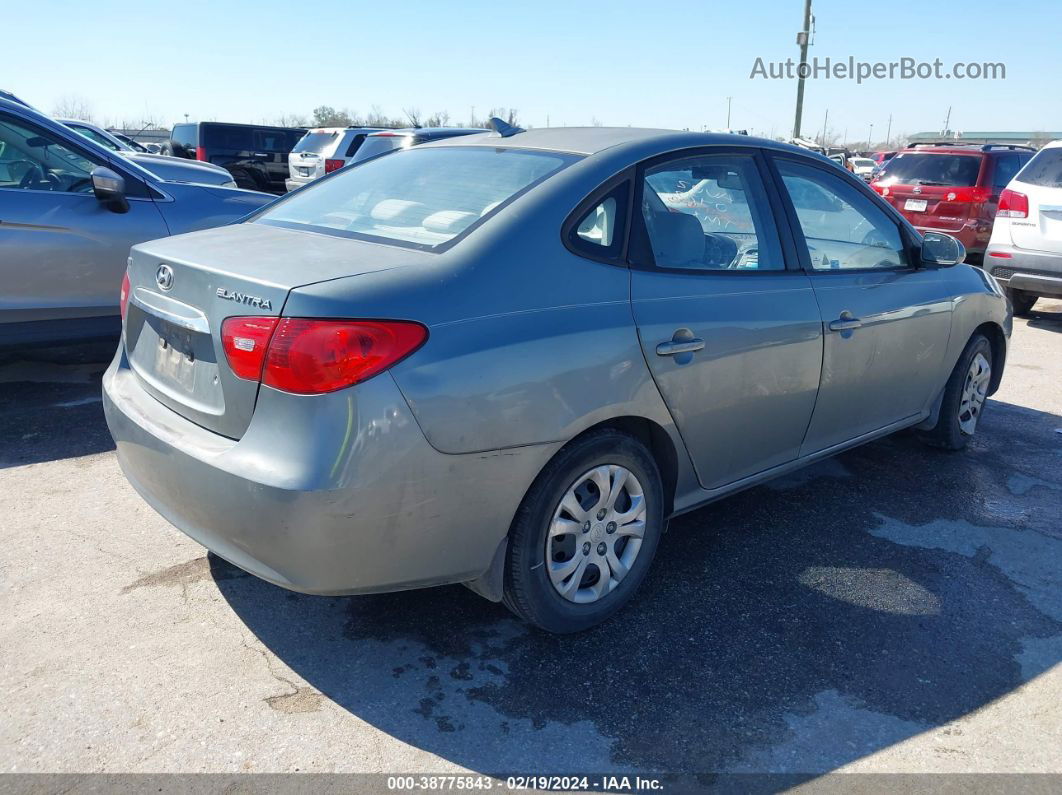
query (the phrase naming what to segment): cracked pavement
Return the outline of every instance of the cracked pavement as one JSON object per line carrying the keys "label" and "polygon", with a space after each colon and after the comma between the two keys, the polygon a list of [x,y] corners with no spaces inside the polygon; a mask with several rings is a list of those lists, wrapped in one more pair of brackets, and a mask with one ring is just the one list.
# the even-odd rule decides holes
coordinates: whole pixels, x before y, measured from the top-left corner
{"label": "cracked pavement", "polygon": [[119,473],[98,397],[100,365],[0,358],[0,693],[0,772],[557,772],[1062,772],[1062,302],[1041,300],[1032,320],[1017,320],[1006,375],[969,450],[952,455],[924,447],[911,433],[890,437],[674,520],[636,603],[603,628],[565,639],[536,633],[460,586],[367,597],[327,598],[291,594],[246,575],[178,533],[141,501]]}

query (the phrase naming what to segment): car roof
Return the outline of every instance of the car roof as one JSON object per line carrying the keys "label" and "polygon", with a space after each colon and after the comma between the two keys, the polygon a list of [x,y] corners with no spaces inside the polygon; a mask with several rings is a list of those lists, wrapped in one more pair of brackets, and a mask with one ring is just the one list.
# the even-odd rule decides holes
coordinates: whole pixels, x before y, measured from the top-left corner
{"label": "car roof", "polygon": [[378,129],[369,136],[389,137],[400,136],[414,136],[426,139],[470,135],[489,132],[488,130],[481,128],[441,127],[422,127],[418,128]]}
{"label": "car roof", "polygon": [[448,146],[480,146],[485,145],[553,151],[589,155],[626,144],[657,144],[661,151],[700,146],[746,146],[766,148],[821,157],[814,152],[781,142],[739,134],[694,132],[647,128],[617,127],[554,127],[525,130],[506,137],[490,132],[446,142]]}

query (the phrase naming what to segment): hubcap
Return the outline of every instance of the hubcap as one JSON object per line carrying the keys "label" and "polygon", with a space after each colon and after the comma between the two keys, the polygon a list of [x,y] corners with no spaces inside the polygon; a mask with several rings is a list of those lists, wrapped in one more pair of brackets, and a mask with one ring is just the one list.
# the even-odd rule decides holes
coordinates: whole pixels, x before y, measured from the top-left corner
{"label": "hubcap", "polygon": [[973,360],[964,382],[958,413],[958,420],[961,431],[967,435],[971,435],[975,432],[977,423],[987,396],[991,374],[991,367],[989,361],[982,353],[978,353]]}
{"label": "hubcap", "polygon": [[619,465],[602,465],[583,474],[569,487],[553,514],[546,540],[545,559],[550,580],[558,593],[569,601],[585,604],[599,600],[616,588],[630,570],[641,548],[645,530],[645,506],[642,486],[633,473]]}

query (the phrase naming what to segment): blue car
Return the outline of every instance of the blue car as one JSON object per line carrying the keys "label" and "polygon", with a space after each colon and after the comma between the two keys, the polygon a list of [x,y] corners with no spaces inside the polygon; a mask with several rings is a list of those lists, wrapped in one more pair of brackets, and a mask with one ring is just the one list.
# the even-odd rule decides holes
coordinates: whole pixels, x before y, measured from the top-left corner
{"label": "blue car", "polygon": [[0,347],[115,337],[120,331],[119,295],[130,247],[136,243],[230,223],[273,201],[272,195],[234,188],[167,181],[20,102],[0,97],[0,253]]}

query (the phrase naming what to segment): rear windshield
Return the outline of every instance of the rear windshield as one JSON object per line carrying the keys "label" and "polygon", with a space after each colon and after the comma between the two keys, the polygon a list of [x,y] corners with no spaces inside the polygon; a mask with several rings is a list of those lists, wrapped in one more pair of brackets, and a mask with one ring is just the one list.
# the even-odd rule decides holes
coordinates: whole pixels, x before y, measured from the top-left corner
{"label": "rear windshield", "polygon": [[303,152],[311,152],[320,154],[335,144],[341,132],[335,131],[327,132],[322,131],[318,132],[308,132],[301,138],[292,150],[294,153]]}
{"label": "rear windshield", "polygon": [[384,240],[429,250],[450,242],[512,198],[577,159],[573,155],[482,147],[452,148],[419,147],[345,169],[280,201],[255,218],[255,222],[372,240]]}
{"label": "rear windshield", "polygon": [[976,186],[981,164],[981,155],[910,153],[900,153],[887,162],[882,179],[889,178],[893,183],[949,186]]}
{"label": "rear windshield", "polygon": [[1016,179],[1021,182],[1033,185],[1058,188],[1062,187],[1062,147],[1053,147],[1039,151],[1018,174]]}

